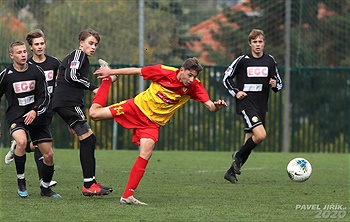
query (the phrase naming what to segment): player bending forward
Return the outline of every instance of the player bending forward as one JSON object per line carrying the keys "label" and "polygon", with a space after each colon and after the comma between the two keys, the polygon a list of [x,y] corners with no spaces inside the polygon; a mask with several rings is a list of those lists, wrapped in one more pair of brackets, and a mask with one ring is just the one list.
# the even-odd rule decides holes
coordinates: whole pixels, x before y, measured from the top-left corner
{"label": "player bending forward", "polygon": [[[93,73],[101,76],[97,78],[102,78],[102,82],[90,108],[89,114],[92,119],[96,121],[109,119],[113,119],[125,128],[134,130],[132,140],[133,143],[139,146],[139,155],[130,172],[129,178],[124,192],[120,200],[120,204],[133,204],[148,205],[136,199],[133,195],[141,180],[158,139],[160,127],[165,125],[179,108],[191,99],[193,99],[204,104],[210,111],[215,112],[227,106],[225,100],[211,101],[205,88],[197,77],[203,69],[197,58],[190,58],[185,60],[181,68],[177,68],[166,66],[160,64],[141,68],[131,68],[111,69],[107,67],[102,67]],[[109,89],[112,82],[119,75],[136,75],[143,76],[144,80],[151,80],[150,87],[136,96],[136,97],[105,107],[107,100]]]}

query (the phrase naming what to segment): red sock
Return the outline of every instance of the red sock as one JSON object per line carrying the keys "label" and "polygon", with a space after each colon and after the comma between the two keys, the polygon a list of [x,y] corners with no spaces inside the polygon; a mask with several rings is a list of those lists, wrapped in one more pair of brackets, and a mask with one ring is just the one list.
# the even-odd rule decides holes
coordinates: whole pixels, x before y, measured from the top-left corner
{"label": "red sock", "polygon": [[96,103],[102,106],[105,106],[106,102],[107,102],[109,90],[112,82],[110,77],[105,77],[107,78],[103,78],[98,90],[96,94],[93,99],[93,103]]}
{"label": "red sock", "polygon": [[148,163],[148,160],[141,158],[143,157],[138,156],[138,157],[132,168],[130,172],[129,179],[125,189],[124,193],[122,197],[125,198],[132,196],[137,187],[141,180],[145,171],[145,169]]}

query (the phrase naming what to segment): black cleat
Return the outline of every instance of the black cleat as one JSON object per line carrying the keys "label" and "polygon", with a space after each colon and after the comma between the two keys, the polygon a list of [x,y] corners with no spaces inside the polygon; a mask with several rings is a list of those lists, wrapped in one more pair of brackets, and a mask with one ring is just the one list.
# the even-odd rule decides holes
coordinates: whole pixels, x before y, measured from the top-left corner
{"label": "black cleat", "polygon": [[104,190],[108,190],[110,192],[114,191],[113,190],[113,188],[102,185],[102,182],[97,182],[97,184],[100,188]]}
{"label": "black cleat", "polygon": [[237,176],[233,173],[234,174],[227,172],[229,171],[227,171],[224,176],[224,180],[225,179],[231,183],[234,184],[238,184],[240,183],[236,177]]}
{"label": "black cleat", "polygon": [[43,196],[54,198],[61,198],[61,195],[60,195],[55,192],[50,189],[52,188],[45,188],[42,186],[40,186],[41,190],[40,195]]}
{"label": "black cleat", "polygon": [[242,160],[240,158],[236,157],[237,151],[232,155],[233,161],[232,166],[234,170],[235,174],[239,175],[241,174],[241,170]]}

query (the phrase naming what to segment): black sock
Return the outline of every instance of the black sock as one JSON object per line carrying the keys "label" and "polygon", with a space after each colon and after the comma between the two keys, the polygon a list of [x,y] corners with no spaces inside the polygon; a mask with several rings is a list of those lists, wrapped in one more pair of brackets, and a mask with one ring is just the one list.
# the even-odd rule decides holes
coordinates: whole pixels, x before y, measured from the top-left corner
{"label": "black sock", "polygon": [[14,155],[15,164],[16,166],[16,170],[17,174],[24,174],[25,170],[26,156],[27,155],[21,156]]}
{"label": "black sock", "polygon": [[27,140],[26,149],[27,154],[28,153],[32,152],[31,147],[30,149],[31,140]]}
{"label": "black sock", "polygon": [[239,158],[241,158],[241,165],[243,165],[247,160],[249,156],[253,149],[257,146],[252,139],[252,137],[250,137],[241,148],[237,153],[236,156]]}
{"label": "black sock", "polygon": [[[93,145],[91,150],[92,154],[91,152],[93,162],[92,163],[92,176],[95,177],[96,165],[95,151],[96,147],[96,137],[93,133],[92,135],[93,135],[92,139],[92,143]],[[94,183],[96,183],[95,179],[94,178]]]}
{"label": "black sock", "polygon": [[42,178],[43,182],[47,183],[51,182],[52,178],[53,178],[54,170],[54,165],[50,166],[49,166],[44,163],[42,165],[42,176],[43,176]]}
{"label": "black sock", "polygon": [[39,149],[40,148],[35,148],[34,153],[34,159],[36,163],[38,172],[39,180],[43,178],[42,170],[44,163],[43,164],[43,159],[44,159],[42,154]]}
{"label": "black sock", "polygon": [[22,185],[26,185],[25,179],[17,179],[17,182],[18,186]]}
{"label": "black sock", "polygon": [[94,134],[93,134],[83,140],[80,141],[80,160],[82,168],[84,180],[88,180],[89,181],[84,181],[84,185],[87,189],[88,188],[93,184],[93,177],[95,174],[94,172],[95,168],[94,164],[95,164],[94,152],[96,144],[96,138]]}

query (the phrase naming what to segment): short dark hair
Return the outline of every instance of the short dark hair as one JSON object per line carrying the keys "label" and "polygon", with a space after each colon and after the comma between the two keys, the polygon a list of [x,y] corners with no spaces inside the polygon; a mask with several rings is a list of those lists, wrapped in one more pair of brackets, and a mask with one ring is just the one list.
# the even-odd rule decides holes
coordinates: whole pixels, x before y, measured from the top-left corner
{"label": "short dark hair", "polygon": [[16,41],[12,43],[11,43],[8,49],[9,54],[10,53],[13,53],[13,48],[16,46],[25,45],[25,43],[21,41]]}
{"label": "short dark hair", "polygon": [[38,29],[36,29],[30,32],[26,35],[26,40],[31,47],[33,43],[33,39],[35,38],[39,38],[42,37],[46,43],[46,41],[45,36],[42,30]]}
{"label": "short dark hair", "polygon": [[95,37],[98,43],[100,42],[100,37],[98,32],[90,28],[89,28],[87,29],[86,29],[80,32],[79,37],[78,36],[79,41],[83,41],[90,36],[91,36]]}
{"label": "short dark hair", "polygon": [[182,67],[186,70],[193,70],[197,72],[198,75],[203,69],[202,65],[200,64],[198,59],[195,57],[193,57],[191,58],[186,59],[182,65]]}

